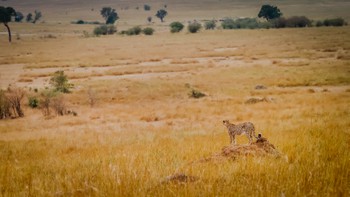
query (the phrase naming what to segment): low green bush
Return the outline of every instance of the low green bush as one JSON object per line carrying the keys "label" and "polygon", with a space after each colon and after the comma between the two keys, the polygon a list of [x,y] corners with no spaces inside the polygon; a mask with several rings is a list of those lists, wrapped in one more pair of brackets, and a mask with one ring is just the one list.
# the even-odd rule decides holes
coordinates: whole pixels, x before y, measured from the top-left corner
{"label": "low green bush", "polygon": [[39,101],[37,97],[33,96],[32,96],[28,98],[28,105],[32,108],[37,108],[39,105]]}
{"label": "low green bush", "polygon": [[147,27],[143,29],[142,32],[143,34],[148,35],[153,35],[154,31],[154,29],[150,27]]}
{"label": "low green bush", "polygon": [[323,21],[323,25],[326,26],[343,26],[347,25],[347,24],[343,18],[334,18],[332,19],[327,19]]}
{"label": "low green bush", "polygon": [[182,30],[184,27],[184,25],[180,22],[173,22],[169,25],[170,27],[171,34],[172,33],[176,33],[182,31]]}
{"label": "low green bush", "polygon": [[216,28],[216,22],[213,20],[205,22],[204,26],[206,30],[211,30]]}
{"label": "low green bush", "polygon": [[127,30],[122,32],[122,34],[131,35],[139,35],[142,31],[141,27],[137,26],[133,27]]}
{"label": "low green bush", "polygon": [[293,28],[308,27],[312,26],[312,24],[311,20],[304,16],[291,16],[293,17],[285,18],[283,17],[272,20],[271,21],[271,22],[275,28],[287,28],[285,27]]}
{"label": "low green bush", "polygon": [[202,25],[201,24],[197,22],[192,22],[194,23],[190,23],[188,26],[188,31],[191,33],[197,33],[202,27]]}
{"label": "low green bush", "polygon": [[263,23],[259,22],[256,18],[240,18],[235,20],[231,19],[228,18],[223,21],[221,25],[222,25],[223,29],[250,29],[265,28],[269,28],[270,26],[265,23]]}
{"label": "low green bush", "polygon": [[93,34],[97,36],[102,35],[111,35],[117,32],[116,27],[113,25],[103,25],[99,26],[95,28],[93,33],[95,33]]}

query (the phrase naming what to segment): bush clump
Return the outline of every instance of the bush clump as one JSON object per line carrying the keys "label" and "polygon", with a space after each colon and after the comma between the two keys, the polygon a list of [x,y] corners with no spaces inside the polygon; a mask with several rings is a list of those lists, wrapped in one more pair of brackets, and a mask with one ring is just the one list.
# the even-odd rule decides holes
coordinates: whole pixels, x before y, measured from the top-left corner
{"label": "bush clump", "polygon": [[139,35],[142,31],[141,27],[137,26],[133,27],[125,31],[122,31],[121,34],[132,35]]}
{"label": "bush clump", "polygon": [[307,27],[312,26],[311,20],[304,16],[292,16],[294,17],[286,18],[283,17],[272,20],[271,23],[275,26],[273,27],[280,28],[286,28],[284,27],[294,28]]}
{"label": "bush clump", "polygon": [[182,30],[184,27],[184,25],[180,22],[173,22],[169,25],[170,27],[171,34],[172,33],[176,33],[182,31]]}
{"label": "bush clump", "polygon": [[151,10],[151,6],[147,4],[144,5],[144,10],[146,11],[150,11]]}
{"label": "bush clump", "polygon": [[343,18],[335,18],[333,19],[327,19],[323,21],[323,25],[326,26],[343,26],[347,25],[347,24]]}
{"label": "bush clump", "polygon": [[213,20],[205,22],[204,26],[206,30],[212,30],[216,28],[216,22]]}
{"label": "bush clump", "polygon": [[148,35],[153,35],[154,31],[154,29],[150,27],[147,27],[143,29],[142,32],[143,34]]}
{"label": "bush clump", "polygon": [[233,19],[227,18],[223,20],[221,24],[222,28],[225,29],[235,29],[236,25],[235,26],[235,21]]}
{"label": "bush clump", "polygon": [[324,26],[323,21],[316,21],[315,25],[316,27],[320,27]]}
{"label": "bush clump", "polygon": [[5,119],[11,117],[13,118],[18,117],[24,117],[24,114],[21,106],[21,102],[25,94],[25,92],[22,88],[14,87],[10,87],[5,91],[4,91],[0,89],[0,119]]}
{"label": "bush clump", "polygon": [[80,19],[76,21],[72,21],[71,24],[87,24],[98,25],[103,24],[97,21],[85,21]]}
{"label": "bush clump", "polygon": [[191,33],[197,33],[202,27],[202,25],[201,24],[197,22],[194,22],[188,25],[188,31]]}
{"label": "bush clump", "polygon": [[39,101],[37,97],[33,96],[32,96],[28,98],[28,105],[32,108],[37,108],[39,105]]}
{"label": "bush clump", "polygon": [[0,89],[0,120],[3,119],[5,119],[11,117],[11,106],[7,98],[6,99],[5,91]]}
{"label": "bush clump", "polygon": [[113,25],[102,25],[100,26],[95,28],[93,33],[95,33],[93,34],[97,36],[102,35],[111,35],[117,32],[116,27]]}
{"label": "bush clump", "polygon": [[73,88],[73,84],[72,84],[68,82],[68,78],[64,73],[64,71],[56,71],[53,76],[52,76],[50,80],[50,84],[52,85],[55,90],[55,91],[65,93],[69,93],[71,92],[70,89]]}
{"label": "bush clump", "polygon": [[81,20],[79,20],[74,23],[76,24],[85,24],[85,21]]}
{"label": "bush clump", "polygon": [[264,23],[259,22],[256,18],[240,18],[235,20],[228,18],[223,21],[221,25],[222,25],[223,29],[249,29],[264,28],[268,28],[269,26]]}

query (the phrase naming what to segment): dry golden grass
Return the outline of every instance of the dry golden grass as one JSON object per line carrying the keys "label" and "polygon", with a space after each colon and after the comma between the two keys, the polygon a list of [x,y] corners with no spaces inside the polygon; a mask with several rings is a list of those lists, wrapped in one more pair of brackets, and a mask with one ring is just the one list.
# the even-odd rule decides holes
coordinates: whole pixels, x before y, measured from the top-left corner
{"label": "dry golden grass", "polygon": [[[339,58],[338,54],[350,54],[350,27],[337,28],[279,29],[275,30],[205,31],[198,34],[181,34],[159,33],[151,37],[141,36],[130,37],[110,36],[95,38],[84,38],[78,35],[61,35],[54,39],[40,39],[35,29],[33,36],[25,37],[10,44],[1,45],[0,69],[10,64],[23,64],[18,68],[23,73],[13,81],[26,88],[30,95],[37,94],[28,89],[36,87],[41,91],[46,86],[36,80],[45,79],[57,70],[65,70],[75,85],[73,93],[65,95],[68,108],[77,112],[78,116],[67,116],[45,119],[39,110],[28,108],[24,100],[25,118],[0,121],[0,190],[2,196],[350,196],[350,164],[350,144],[349,83],[350,64],[347,58]],[[222,122],[223,118],[235,122],[252,121],[258,130],[283,154],[279,158],[249,156],[217,161],[197,162],[221,151],[230,142]],[[188,182],[166,182],[167,177],[178,173],[190,177]],[[192,99],[187,95],[194,88],[209,95],[201,99]],[[91,109],[88,100],[88,88],[96,92],[96,105]],[[261,102],[254,104],[245,104],[246,99],[256,97],[269,98],[269,102]],[[248,143],[244,136],[237,139],[240,144]],[[267,89],[255,90],[257,84],[265,85]],[[0,78],[2,88],[6,87],[5,80]],[[45,27],[59,29],[63,27]]]}

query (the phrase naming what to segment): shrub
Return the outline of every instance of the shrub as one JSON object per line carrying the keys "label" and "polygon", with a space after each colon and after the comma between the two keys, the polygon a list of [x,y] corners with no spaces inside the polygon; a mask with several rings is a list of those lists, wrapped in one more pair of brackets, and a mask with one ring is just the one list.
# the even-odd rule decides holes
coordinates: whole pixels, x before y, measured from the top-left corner
{"label": "shrub", "polygon": [[202,27],[202,25],[201,24],[197,22],[194,22],[188,25],[188,31],[191,33],[197,33]]}
{"label": "shrub", "polygon": [[1,90],[0,91],[0,119],[3,119],[11,117],[10,104],[7,99],[5,93],[5,91]]}
{"label": "shrub", "polygon": [[81,20],[79,20],[74,23],[76,24],[85,24],[85,21]]}
{"label": "shrub", "polygon": [[286,20],[286,26],[289,27],[304,27],[311,26],[311,19],[310,21],[307,17],[303,16],[295,16],[291,17],[287,19]]}
{"label": "shrub", "polygon": [[237,24],[237,28],[240,29],[253,29],[260,28],[260,25],[258,21],[256,20],[258,19],[252,18],[241,18],[239,19],[238,19],[234,22]]}
{"label": "shrub", "polygon": [[139,26],[134,26],[136,27],[133,27],[129,29],[126,31],[122,31],[122,34],[131,35],[139,35],[140,34],[142,30]]}
{"label": "shrub", "polygon": [[21,22],[23,20],[24,16],[21,12],[16,12],[15,21],[16,22]]}
{"label": "shrub", "polygon": [[274,27],[278,28],[293,27],[304,27],[311,26],[311,20],[304,16],[292,16],[294,17],[286,18],[282,17],[277,19],[271,20],[271,24],[272,23]]}
{"label": "shrub", "polygon": [[180,22],[173,22],[169,25],[170,27],[171,34],[172,33],[176,33],[182,31],[182,30],[184,27],[184,25]]}
{"label": "shrub", "polygon": [[325,26],[324,25],[322,21],[321,21],[317,21],[315,25],[317,27]]}
{"label": "shrub", "polygon": [[97,98],[96,91],[94,91],[90,86],[87,92],[88,101],[91,107],[92,107],[96,104]]}
{"label": "shrub", "polygon": [[148,35],[153,35],[154,31],[154,29],[150,27],[147,27],[142,30],[143,34]]}
{"label": "shrub", "polygon": [[201,98],[207,96],[205,94],[197,90],[194,89],[193,88],[189,94],[189,97],[194,98]]}
{"label": "shrub", "polygon": [[344,19],[340,18],[335,18],[333,19],[328,19],[324,20],[323,24],[325,25],[323,26],[342,26],[346,25],[346,23]]}
{"label": "shrub", "polygon": [[262,28],[267,29],[275,27],[274,26],[271,22],[265,21],[267,22],[261,22],[259,23],[259,27]]}
{"label": "shrub", "polygon": [[52,107],[54,110],[56,114],[57,115],[64,116],[62,115],[66,114],[66,106],[65,101],[63,95],[58,95],[52,98]]}
{"label": "shrub", "polygon": [[150,11],[151,10],[151,6],[146,4],[144,6],[144,10],[146,11]]}
{"label": "shrub", "polygon": [[223,28],[224,29],[235,29],[236,27],[236,25],[233,19],[226,18],[228,19],[224,19],[221,24],[221,25]]}
{"label": "shrub", "polygon": [[73,88],[73,84],[69,84],[67,76],[64,73],[64,71],[56,71],[53,76],[50,80],[50,84],[54,87],[55,91],[61,92],[64,93],[70,93],[70,89]]}
{"label": "shrub", "polygon": [[56,96],[57,94],[58,93],[51,90],[45,90],[41,93],[40,97],[39,104],[40,109],[41,109],[44,116],[48,116],[52,113],[51,112],[50,108],[52,104],[52,98]]}
{"label": "shrub", "polygon": [[95,28],[93,33],[95,33],[93,34],[97,36],[102,35],[111,35],[117,32],[116,27],[113,25],[102,25],[100,26]]}
{"label": "shrub", "polygon": [[107,33],[107,26],[106,25],[102,25],[100,26],[95,28],[93,32],[94,34],[95,35],[97,36],[102,35],[106,35]]}
{"label": "shrub", "polygon": [[39,106],[39,102],[38,98],[34,97],[36,96],[32,96],[28,98],[28,105],[32,108],[37,108]]}
{"label": "shrub", "polygon": [[204,26],[206,30],[215,29],[216,25],[216,22],[213,20],[205,22]]}
{"label": "shrub", "polygon": [[60,116],[67,114],[66,111],[66,104],[64,98],[64,97],[61,93],[54,91],[50,90],[46,90],[41,93],[39,102],[40,104],[39,106],[42,111],[44,116],[50,116],[51,114],[51,110],[55,110],[53,111],[57,114],[55,115],[62,115]]}
{"label": "shrub", "polygon": [[22,117],[24,117],[24,115],[23,111],[21,107],[21,100],[24,98],[25,92],[22,88],[15,87],[11,87],[10,89],[9,87],[5,95],[10,105],[13,110],[15,116]]}
{"label": "shrub", "polygon": [[265,28],[269,28],[270,26],[271,25],[267,25],[267,22],[263,23],[261,23],[255,18],[240,18],[235,20],[231,19],[225,19],[222,23],[222,27],[225,29],[248,29]]}
{"label": "shrub", "polygon": [[277,28],[285,28],[287,25],[287,20],[283,17],[279,18],[276,19],[272,20],[271,21],[271,25],[272,23],[274,27]]}

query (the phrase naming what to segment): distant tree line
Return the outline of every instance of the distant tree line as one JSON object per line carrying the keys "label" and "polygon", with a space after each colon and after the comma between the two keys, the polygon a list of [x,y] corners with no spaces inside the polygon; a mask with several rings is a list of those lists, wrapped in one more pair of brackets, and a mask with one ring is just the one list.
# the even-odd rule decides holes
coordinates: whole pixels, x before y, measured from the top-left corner
{"label": "distant tree line", "polygon": [[[8,32],[9,42],[11,42],[12,41],[11,30],[8,24],[10,22],[11,22],[13,18],[15,22],[20,22],[23,20],[24,16],[21,12],[16,11],[14,8],[10,7],[6,7],[0,6],[0,23],[3,23],[6,28],[7,28]],[[27,22],[31,22],[36,23],[42,16],[41,12],[36,10],[34,13],[34,19],[33,16],[30,12],[27,16]]]}
{"label": "distant tree line", "polygon": [[[310,27],[314,26],[318,27],[325,26],[342,26],[347,25],[346,21],[341,18],[326,19],[322,21],[313,21],[305,16],[301,16],[283,17],[283,14],[280,9],[276,6],[266,4],[261,7],[257,18],[236,18],[238,19],[227,18],[220,20],[222,29],[242,29],[271,28],[291,28]],[[8,23],[12,21],[12,17],[15,22],[21,22],[25,19],[26,22],[36,23],[42,16],[42,12],[35,10],[33,14],[29,13],[25,16],[20,12],[15,10],[11,7],[4,7],[0,6],[0,23],[4,24],[8,31],[9,36],[9,40],[11,43],[11,31]],[[94,29],[94,35],[109,35],[117,32],[116,27],[113,26],[119,18],[119,16],[115,9],[110,7],[103,7],[100,11],[101,16],[104,18],[106,25],[102,25]],[[187,28],[189,33],[197,33],[203,26],[207,30],[212,30],[218,27],[217,26],[218,20],[209,20],[204,23],[204,25],[197,21],[189,22]],[[127,30],[121,31],[121,34],[132,35],[138,35],[142,32],[146,35],[153,35],[154,29],[150,27],[143,30],[138,26],[136,26]],[[177,21],[170,24],[170,32],[174,33],[182,31],[184,27],[182,23]],[[157,10],[155,16],[160,19],[161,22],[164,22],[164,18],[168,15],[167,5],[164,5],[164,8]],[[72,21],[73,24],[102,24],[97,21],[90,22],[82,20]],[[144,4],[144,11],[151,11],[151,6],[147,4]],[[147,19],[148,23],[152,23],[152,18],[150,15]],[[263,17],[263,21],[258,19]]]}

